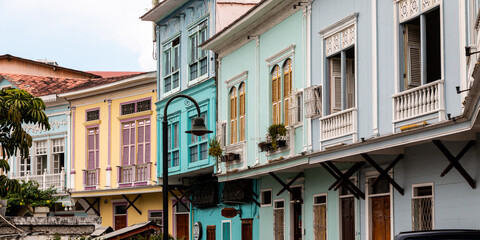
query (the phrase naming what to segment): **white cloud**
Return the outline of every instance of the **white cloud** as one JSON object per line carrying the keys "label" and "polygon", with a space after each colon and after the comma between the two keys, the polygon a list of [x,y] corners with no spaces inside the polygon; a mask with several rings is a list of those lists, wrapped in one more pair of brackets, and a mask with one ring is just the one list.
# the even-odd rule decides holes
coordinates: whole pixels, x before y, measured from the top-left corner
{"label": "white cloud", "polygon": [[0,14],[5,13],[15,14],[17,18],[25,24],[25,27],[40,27],[43,29],[32,29],[32,32],[36,31],[38,32],[49,31],[57,37],[62,37],[62,35],[73,35],[72,31],[85,37],[85,41],[100,39],[128,50],[138,57],[137,61],[141,69],[146,70],[155,70],[156,66],[155,62],[152,58],[153,45],[152,44],[152,24],[149,22],[144,22],[139,19],[151,6],[151,0],[56,0],[0,0]]}

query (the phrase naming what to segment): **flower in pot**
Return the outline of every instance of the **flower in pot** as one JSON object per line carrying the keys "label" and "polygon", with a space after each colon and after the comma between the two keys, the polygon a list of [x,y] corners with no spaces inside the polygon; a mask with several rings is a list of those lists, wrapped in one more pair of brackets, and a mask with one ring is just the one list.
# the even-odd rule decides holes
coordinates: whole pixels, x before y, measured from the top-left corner
{"label": "flower in pot", "polygon": [[208,155],[216,158],[218,162],[218,158],[222,156],[223,149],[222,151],[221,146],[221,145],[219,141],[218,141],[216,137],[213,137],[209,142],[209,144]]}
{"label": "flower in pot", "polygon": [[278,146],[278,141],[280,137],[285,136],[286,136],[287,132],[287,130],[284,124],[272,124],[268,129],[268,135],[271,140],[272,148],[273,150],[277,150]]}

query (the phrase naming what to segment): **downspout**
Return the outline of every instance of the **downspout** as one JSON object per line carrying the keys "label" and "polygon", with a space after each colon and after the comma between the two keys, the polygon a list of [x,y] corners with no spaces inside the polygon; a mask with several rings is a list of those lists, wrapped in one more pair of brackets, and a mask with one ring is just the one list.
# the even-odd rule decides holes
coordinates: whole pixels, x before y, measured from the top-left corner
{"label": "downspout", "polygon": [[[260,101],[260,51],[260,47],[259,49],[260,41],[260,37],[258,34],[256,37],[255,35],[256,45],[256,79],[257,77],[256,86],[256,93],[257,101]],[[256,131],[256,144],[257,146],[260,141],[260,124],[257,124]],[[258,108],[257,109],[258,104],[255,104],[255,112],[257,116],[256,117],[256,122],[259,123],[260,121],[260,112]],[[257,166],[259,163],[259,151],[257,150],[255,154],[255,162],[254,166]]]}

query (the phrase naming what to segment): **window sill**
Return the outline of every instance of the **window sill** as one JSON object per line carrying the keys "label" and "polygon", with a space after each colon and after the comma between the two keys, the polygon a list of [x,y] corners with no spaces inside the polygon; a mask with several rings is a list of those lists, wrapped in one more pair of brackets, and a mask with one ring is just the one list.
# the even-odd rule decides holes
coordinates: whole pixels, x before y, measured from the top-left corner
{"label": "window sill", "polygon": [[175,172],[180,170],[180,165],[176,166],[170,167],[168,168],[169,174],[171,172]]}
{"label": "window sill", "polygon": [[168,92],[163,93],[162,97],[160,98],[164,99],[170,96],[171,95],[172,95],[180,91],[180,87],[176,87],[178,88],[173,89]]}
{"label": "window sill", "polygon": [[122,120],[135,118],[140,117],[147,116],[151,116],[153,112],[152,110],[147,110],[149,111],[144,111],[130,114],[124,115],[122,115],[116,118],[119,120]]}
{"label": "window sill", "polygon": [[93,121],[88,121],[84,123],[84,126],[88,126],[99,125],[101,122],[101,120],[91,120]]}
{"label": "window sill", "polygon": [[201,166],[208,165],[209,161],[209,157],[206,158],[208,159],[201,160],[194,162],[190,162],[188,163],[188,167],[189,169],[194,168],[200,167]]}
{"label": "window sill", "polygon": [[208,78],[208,73],[207,73],[203,75],[199,77],[198,77],[195,79],[188,81],[187,86],[190,87],[192,85],[194,85]]}

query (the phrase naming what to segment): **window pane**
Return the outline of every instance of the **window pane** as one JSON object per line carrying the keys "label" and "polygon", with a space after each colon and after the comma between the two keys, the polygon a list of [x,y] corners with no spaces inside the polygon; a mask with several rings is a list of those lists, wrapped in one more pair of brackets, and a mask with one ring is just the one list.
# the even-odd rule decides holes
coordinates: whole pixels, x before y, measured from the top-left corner
{"label": "window pane", "polygon": [[178,72],[172,75],[173,89],[174,87],[174,89],[178,87],[179,85],[179,74]]}
{"label": "window pane", "polygon": [[207,58],[204,58],[200,60],[200,75],[203,75],[207,73]]}
{"label": "window pane", "polygon": [[[198,140],[198,136],[194,135],[195,134],[190,134],[191,136],[191,143],[196,143]],[[190,128],[194,125],[194,118],[191,118],[190,121],[191,121]]]}
{"label": "window pane", "polygon": [[179,151],[177,150],[178,151],[174,151],[173,154],[173,166],[179,166]]}
{"label": "window pane", "polygon": [[119,205],[115,206],[115,215],[124,214],[126,214],[127,208],[126,210],[126,205]]}
{"label": "window pane", "polygon": [[190,66],[190,80],[196,79],[198,76],[197,77],[198,73],[197,75],[198,70],[197,68],[198,64],[196,61],[194,64],[193,62]]}
{"label": "window pane", "polygon": [[174,69],[173,69],[174,71],[178,70],[180,64],[179,53],[179,49],[180,48],[176,47],[174,49],[174,61],[173,65]]}
{"label": "window pane", "polygon": [[164,79],[164,92],[169,92],[171,89],[171,81],[170,77],[168,77]]}
{"label": "window pane", "polygon": [[121,115],[123,115],[135,113],[135,103],[130,103],[128,104],[123,104],[121,107]]}
{"label": "window pane", "polygon": [[165,52],[165,57],[164,61],[165,63],[164,67],[165,65],[164,72],[164,76],[169,75],[171,72],[171,62],[170,51],[171,53],[170,49],[166,51]]}
{"label": "window pane", "polygon": [[194,162],[198,161],[198,150],[197,146],[192,146],[194,147],[190,147],[190,162]]}
{"label": "window pane", "polygon": [[178,136],[178,123],[175,123],[174,126],[174,148],[178,148],[178,141],[179,143],[178,139],[179,141]]}
{"label": "window pane", "polygon": [[91,111],[88,111],[87,114],[87,121],[89,121],[98,120],[99,118],[99,110],[95,110]]}
{"label": "window pane", "polygon": [[207,143],[203,143],[201,144],[200,145],[200,159],[207,159],[208,148],[207,147]]}
{"label": "window pane", "polygon": [[137,102],[137,112],[139,112],[151,110],[151,100],[149,99],[147,100],[145,100]]}

